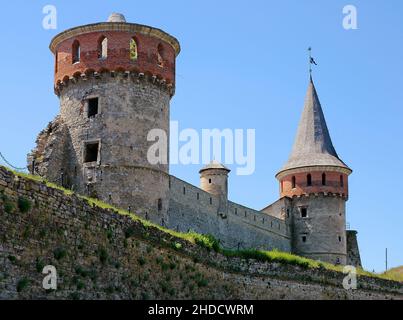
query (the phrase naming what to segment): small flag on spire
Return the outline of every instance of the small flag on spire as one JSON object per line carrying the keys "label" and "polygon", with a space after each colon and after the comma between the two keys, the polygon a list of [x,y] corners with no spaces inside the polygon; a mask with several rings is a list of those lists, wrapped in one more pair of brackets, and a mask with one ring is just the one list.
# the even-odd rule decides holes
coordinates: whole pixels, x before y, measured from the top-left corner
{"label": "small flag on spire", "polygon": [[312,48],[310,47],[308,48],[309,54],[309,72],[311,77],[312,75],[312,65],[318,66],[317,65],[317,64],[315,60],[312,56],[311,54]]}
{"label": "small flag on spire", "polygon": [[316,65],[317,65],[317,64],[313,57],[310,57],[310,63]]}

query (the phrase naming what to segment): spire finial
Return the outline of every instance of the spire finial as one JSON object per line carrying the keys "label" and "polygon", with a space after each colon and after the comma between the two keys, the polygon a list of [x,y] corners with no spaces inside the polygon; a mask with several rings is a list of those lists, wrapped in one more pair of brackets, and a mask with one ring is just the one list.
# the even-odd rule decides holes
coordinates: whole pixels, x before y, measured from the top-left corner
{"label": "spire finial", "polygon": [[312,64],[317,65],[316,61],[313,59],[315,58],[313,58],[311,53],[312,49],[311,47],[308,48],[309,56],[309,69],[310,79],[312,82]]}

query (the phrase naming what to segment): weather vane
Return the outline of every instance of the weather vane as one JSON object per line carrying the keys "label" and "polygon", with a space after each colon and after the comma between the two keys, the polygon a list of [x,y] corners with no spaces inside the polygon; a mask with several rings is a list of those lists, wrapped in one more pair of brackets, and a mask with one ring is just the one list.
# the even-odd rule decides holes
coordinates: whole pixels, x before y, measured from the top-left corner
{"label": "weather vane", "polygon": [[312,48],[310,47],[308,48],[309,56],[309,69],[310,77],[312,77],[312,64],[317,65],[316,61],[314,59],[311,54]]}

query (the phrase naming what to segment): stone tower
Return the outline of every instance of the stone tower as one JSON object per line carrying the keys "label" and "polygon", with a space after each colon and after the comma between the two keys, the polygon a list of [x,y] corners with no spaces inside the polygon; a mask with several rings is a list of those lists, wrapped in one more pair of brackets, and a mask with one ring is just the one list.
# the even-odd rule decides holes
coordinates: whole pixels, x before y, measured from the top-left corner
{"label": "stone tower", "polygon": [[345,204],[348,198],[348,176],[353,172],[338,156],[332,143],[318,96],[311,77],[309,84],[303,111],[292,152],[287,162],[276,176],[279,181],[281,197],[288,197],[292,199],[291,225],[293,234],[292,243],[293,251],[297,254],[318,260],[334,263],[346,264],[347,259],[346,230],[346,219]]}
{"label": "stone tower", "polygon": [[220,198],[219,211],[221,213],[226,213],[227,208],[228,196],[228,175],[230,170],[223,165],[218,162],[214,160],[212,162],[204,167],[200,171],[200,188],[205,191],[216,196]]}
{"label": "stone tower", "polygon": [[30,156],[30,163],[34,163],[35,170],[52,181],[56,181],[81,193],[95,197],[123,208],[131,208],[138,214],[160,221],[168,210],[169,173],[168,151],[165,163],[153,164],[148,161],[147,152],[156,141],[148,141],[148,135],[151,129],[164,129],[169,142],[169,124],[170,100],[174,93],[175,83],[175,60],[180,51],[180,45],[176,39],[163,31],[152,27],[127,22],[122,14],[112,14],[106,22],[76,27],[65,31],[54,37],[50,44],[50,48],[55,57],[55,92],[60,100],[60,114],[38,138],[38,146]]}

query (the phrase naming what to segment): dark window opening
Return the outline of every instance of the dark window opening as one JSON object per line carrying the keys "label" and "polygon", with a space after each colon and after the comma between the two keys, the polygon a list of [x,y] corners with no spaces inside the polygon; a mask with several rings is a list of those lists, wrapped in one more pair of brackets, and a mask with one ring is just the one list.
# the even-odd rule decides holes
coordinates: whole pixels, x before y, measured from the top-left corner
{"label": "dark window opening", "polygon": [[88,116],[89,118],[93,117],[98,114],[99,99],[97,98],[92,98],[88,100]]}
{"label": "dark window opening", "polygon": [[200,196],[199,192],[198,194],[197,192],[197,200],[199,200]]}
{"label": "dark window opening", "polygon": [[211,178],[210,180],[209,178],[209,184],[213,183],[212,182]]}
{"label": "dark window opening", "polygon": [[90,162],[94,162],[98,161],[99,143],[97,142],[95,143],[90,143],[86,144],[85,154],[85,158],[84,162],[86,163]]}
{"label": "dark window opening", "polygon": [[72,62],[73,64],[79,62],[80,62],[80,53],[81,55],[80,45],[78,41],[77,40],[73,42],[72,49]]}
{"label": "dark window opening", "polygon": [[183,187],[183,194],[186,194],[186,189],[187,188]]}
{"label": "dark window opening", "polygon": [[302,208],[300,209],[301,215],[302,218],[306,218],[307,216],[307,208]]}
{"label": "dark window opening", "polygon": [[158,199],[158,211],[161,211],[162,209],[162,199]]}
{"label": "dark window opening", "polygon": [[158,66],[163,67],[164,67],[164,49],[161,43],[160,45],[159,43],[158,47],[157,52],[158,50],[157,54]]}
{"label": "dark window opening", "polygon": [[341,241],[342,243],[342,237],[340,236],[338,238],[340,243]]}
{"label": "dark window opening", "polygon": [[305,242],[307,241],[307,237],[306,236],[302,236],[302,242],[306,243]]}
{"label": "dark window opening", "polygon": [[55,54],[55,73],[59,72],[58,71],[58,51],[56,51]]}
{"label": "dark window opening", "polygon": [[210,204],[212,204],[212,198],[210,196]]}
{"label": "dark window opening", "polygon": [[326,184],[326,175],[324,172],[322,175],[322,185],[325,186]]}
{"label": "dark window opening", "polygon": [[340,175],[340,186],[343,187],[344,187],[344,182],[343,175]]}
{"label": "dark window opening", "polygon": [[292,187],[293,189],[296,188],[296,179],[294,175],[292,178]]}
{"label": "dark window opening", "polygon": [[101,59],[106,59],[108,54],[108,39],[104,36],[102,36],[98,41],[98,58]]}
{"label": "dark window opening", "polygon": [[308,174],[307,177],[307,186],[312,186],[312,178],[311,174]]}

